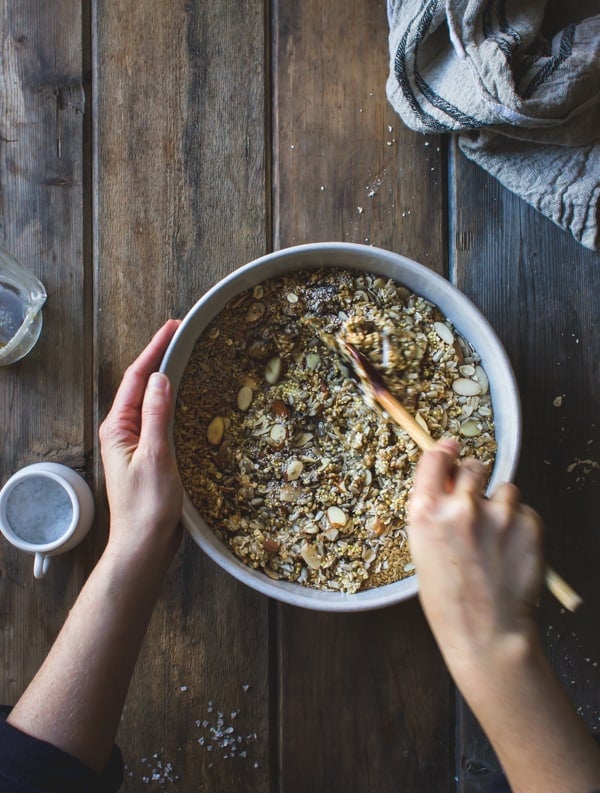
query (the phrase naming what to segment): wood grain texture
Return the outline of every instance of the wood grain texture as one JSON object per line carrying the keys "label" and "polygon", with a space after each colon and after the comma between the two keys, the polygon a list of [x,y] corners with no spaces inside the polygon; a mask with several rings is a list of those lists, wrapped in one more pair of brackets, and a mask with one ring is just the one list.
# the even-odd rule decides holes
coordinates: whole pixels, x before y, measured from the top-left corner
{"label": "wood grain texture", "polygon": [[403,126],[386,99],[385,90],[388,68],[386,5],[376,0],[346,2],[343,9],[314,1],[297,3],[280,0],[274,3],[273,32],[273,219],[275,247],[315,241],[334,240],[370,244],[394,250],[417,260],[439,272],[445,272],[445,159],[439,137],[418,135]]}
{"label": "wood grain texture", "polygon": [[[21,466],[40,461],[65,462],[85,474],[90,442],[85,421],[89,413],[89,341],[84,334],[84,284],[88,274],[83,255],[83,123],[85,104],[82,70],[82,27],[80,3],[66,0],[45,6],[26,0],[0,4],[0,243],[44,282],[49,297],[43,309],[43,331],[33,351],[18,363],[0,369],[0,486]],[[89,540],[74,551],[54,561],[45,580],[33,581],[33,557],[11,548],[3,539],[0,543],[0,634],[1,702],[14,703],[43,660],[81,584]]]}
{"label": "wood grain texture", "polygon": [[[600,731],[600,713],[597,696],[600,685],[600,639],[597,629],[597,616],[600,605],[600,583],[596,571],[600,547],[597,529],[598,501],[598,407],[600,400],[600,310],[597,296],[600,292],[600,256],[581,247],[569,236],[455,151],[453,192],[455,277],[457,284],[486,315],[498,333],[513,364],[521,393],[524,430],[521,459],[516,479],[525,501],[535,506],[546,522],[547,561],[584,597],[585,605],[574,615],[564,611],[548,593],[543,594],[539,618],[540,630],[553,665],[578,711],[593,731]],[[496,761],[470,713],[464,711],[459,720],[464,777],[462,789],[467,793],[484,790]],[[557,397],[563,398],[560,406],[554,404]]]}
{"label": "wood grain texture", "polygon": [[[387,72],[387,30],[384,4],[376,2],[350,2],[341,7],[317,2],[296,3],[279,0],[273,6],[273,212],[274,248],[318,240],[344,240],[386,247],[413,257],[443,273],[445,266],[443,154],[437,138],[420,138],[402,127],[387,102],[384,91]],[[279,660],[279,792],[300,793],[309,790],[364,792],[450,790],[452,786],[453,690],[417,602],[410,603],[364,615],[319,614],[288,607],[278,608]]]}
{"label": "wood grain texture", "polygon": [[[124,369],[167,316],[182,316],[210,285],[236,267],[266,250],[264,11],[262,2],[184,3],[144,1],[131,5],[95,3],[96,159],[95,255],[96,277],[96,362],[99,419],[106,412]],[[267,601],[220,572],[189,539],[172,566],[136,671],[118,739],[129,764],[124,791],[139,791],[143,778],[160,772],[159,764],[171,763],[181,789],[265,791],[269,789],[268,660],[269,649]],[[234,733],[248,739],[247,757],[232,760],[222,747],[207,752],[210,725],[216,727],[221,713],[227,727],[235,710]],[[197,740],[208,735],[204,746]]]}

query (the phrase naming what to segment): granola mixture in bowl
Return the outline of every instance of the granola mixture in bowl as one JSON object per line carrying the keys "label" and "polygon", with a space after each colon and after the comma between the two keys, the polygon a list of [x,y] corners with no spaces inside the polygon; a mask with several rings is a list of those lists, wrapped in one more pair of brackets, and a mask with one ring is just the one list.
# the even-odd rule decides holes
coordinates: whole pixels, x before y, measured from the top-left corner
{"label": "granola mixture in bowl", "polygon": [[[176,336],[163,365],[179,391],[172,437],[186,494],[183,523],[212,558],[254,588],[285,601],[326,610],[355,610],[377,607],[413,595],[418,589],[405,532],[405,511],[419,450],[402,429],[367,403],[335,347],[334,337],[341,337],[358,347],[381,372],[389,388],[433,437],[459,437],[465,454],[473,455],[500,468],[501,479],[510,479],[518,448],[519,420],[518,400],[512,406],[515,436],[506,441],[506,399],[497,405],[493,387],[500,368],[511,384],[512,373],[493,334],[483,319],[483,348],[495,343],[491,369],[475,335],[462,333],[455,318],[415,282],[411,267],[428,282],[442,279],[410,261],[408,273],[399,269],[396,254],[356,245],[301,246],[274,254],[248,266],[233,274],[235,289],[223,290],[220,284],[191,313],[180,329],[185,345]],[[476,310],[461,295],[458,302],[477,314]]]}

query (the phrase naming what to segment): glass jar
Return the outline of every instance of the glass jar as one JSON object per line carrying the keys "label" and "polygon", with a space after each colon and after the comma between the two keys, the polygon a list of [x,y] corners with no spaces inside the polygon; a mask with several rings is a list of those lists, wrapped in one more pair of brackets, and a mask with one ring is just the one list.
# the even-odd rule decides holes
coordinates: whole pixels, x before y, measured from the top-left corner
{"label": "glass jar", "polygon": [[41,308],[47,297],[43,284],[30,272],[21,266],[11,254],[0,246],[0,366],[6,366],[24,357],[34,346],[40,334],[42,326],[42,315]]}

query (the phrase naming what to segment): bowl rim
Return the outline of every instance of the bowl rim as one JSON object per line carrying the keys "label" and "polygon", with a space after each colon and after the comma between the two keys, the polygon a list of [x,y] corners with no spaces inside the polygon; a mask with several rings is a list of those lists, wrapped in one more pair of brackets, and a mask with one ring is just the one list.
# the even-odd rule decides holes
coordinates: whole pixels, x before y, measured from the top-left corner
{"label": "bowl rim", "polygon": [[[410,284],[415,282],[427,284],[425,299],[437,305],[462,335],[471,340],[456,320],[438,303],[453,302],[465,312],[466,322],[475,322],[477,326],[477,352],[483,348],[492,352],[504,379],[504,393],[510,403],[505,411],[510,417],[510,443],[505,453],[506,463],[501,469],[495,464],[488,492],[500,481],[512,481],[518,464],[522,432],[521,408],[517,381],[506,351],[488,320],[466,295],[447,279],[416,261],[396,252],[374,246],[345,242],[317,242],[286,247],[261,256],[235,269],[210,287],[189,309],[164,354],[159,370],[170,376],[176,402],[180,380],[196,340],[204,328],[235,295],[265,280],[299,270],[330,266],[392,276],[381,272],[384,262],[399,269],[397,283],[411,282],[406,286],[419,295],[423,292]],[[282,602],[312,610],[331,612],[355,612],[385,607],[413,597],[418,591],[418,574],[397,582],[352,594],[324,591],[281,580],[274,580],[242,563],[214,534],[184,491],[182,523],[194,540],[211,559],[235,578],[255,590]],[[342,264],[324,261],[316,263],[302,263],[286,268],[286,264],[307,256],[334,254],[348,254],[352,260]],[[179,373],[173,370],[183,342],[190,348]],[[173,416],[169,429],[169,441],[174,453]],[[211,308],[201,322],[198,318],[206,308]],[[193,330],[197,324],[202,324],[197,333]]]}

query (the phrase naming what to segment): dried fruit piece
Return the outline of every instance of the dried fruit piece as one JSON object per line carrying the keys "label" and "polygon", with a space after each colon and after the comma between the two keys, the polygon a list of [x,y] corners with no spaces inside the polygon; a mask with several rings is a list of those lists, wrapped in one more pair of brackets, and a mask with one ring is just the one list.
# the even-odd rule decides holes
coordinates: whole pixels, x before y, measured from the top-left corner
{"label": "dried fruit piece", "polygon": [[289,417],[290,413],[289,409],[282,400],[276,398],[271,404],[271,411],[277,416],[285,418]]}
{"label": "dried fruit piece", "polygon": [[279,544],[270,538],[266,538],[263,544],[263,549],[267,554],[271,555],[275,554],[279,552],[280,548]]}
{"label": "dried fruit piece", "polygon": [[225,427],[223,418],[219,416],[215,416],[208,425],[207,430],[207,441],[213,445],[218,445],[221,443],[223,436]]}

